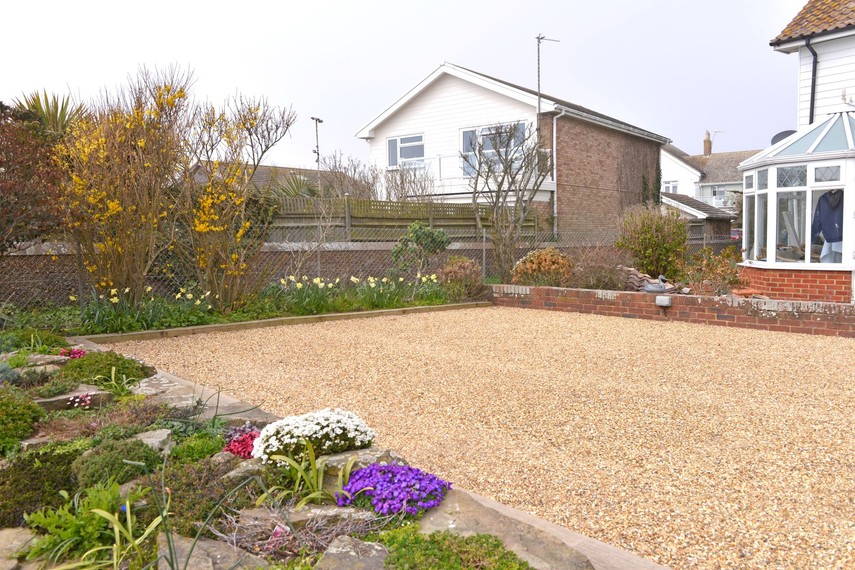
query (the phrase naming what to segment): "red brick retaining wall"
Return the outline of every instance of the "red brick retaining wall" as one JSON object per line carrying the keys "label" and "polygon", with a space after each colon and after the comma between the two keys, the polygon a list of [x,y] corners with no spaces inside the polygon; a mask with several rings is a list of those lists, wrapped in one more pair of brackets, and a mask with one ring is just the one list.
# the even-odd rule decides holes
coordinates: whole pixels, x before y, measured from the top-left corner
{"label": "red brick retaining wall", "polygon": [[852,281],[852,271],[810,270],[775,269],[743,266],[740,269],[740,276],[748,286],[774,299],[830,302],[837,303],[851,303],[853,298]]}
{"label": "red brick retaining wall", "polygon": [[621,291],[609,291],[516,286],[512,285],[493,285],[493,304],[501,306],[531,308],[631,318],[688,322],[733,327],[855,338],[855,304],[749,299],[730,297],[670,296],[672,306],[667,308],[656,307],[656,294]]}

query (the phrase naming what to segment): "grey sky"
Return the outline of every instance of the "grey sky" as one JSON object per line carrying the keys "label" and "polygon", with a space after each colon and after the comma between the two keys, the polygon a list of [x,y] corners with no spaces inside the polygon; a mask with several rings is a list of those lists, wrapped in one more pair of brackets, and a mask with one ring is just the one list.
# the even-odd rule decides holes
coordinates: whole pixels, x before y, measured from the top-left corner
{"label": "grey sky", "polygon": [[174,63],[193,69],[196,79],[193,94],[218,103],[234,92],[266,96],[275,104],[293,106],[299,121],[266,162],[279,165],[313,166],[314,130],[310,115],[324,119],[319,133],[322,155],[336,149],[365,160],[368,146],[353,134],[445,61],[529,87],[536,87],[536,34],[562,40],[542,46],[542,91],[671,138],[677,146],[692,154],[700,153],[704,130],[717,131],[714,151],[762,149],[776,132],[796,127],[796,55],[777,54],[768,44],[796,14],[807,0],[724,0],[478,1],[455,0],[412,1],[210,2],[161,1],[125,2],[15,2],[4,8],[0,47],[5,56],[0,82],[0,100],[7,102],[36,88],[88,98],[121,84],[142,65],[161,68]]}

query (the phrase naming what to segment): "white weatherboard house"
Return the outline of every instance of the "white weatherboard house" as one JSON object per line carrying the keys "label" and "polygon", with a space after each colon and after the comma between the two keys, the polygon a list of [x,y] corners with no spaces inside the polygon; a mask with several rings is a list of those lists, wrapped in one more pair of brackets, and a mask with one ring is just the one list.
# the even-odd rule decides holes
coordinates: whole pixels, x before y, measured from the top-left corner
{"label": "white weatherboard house", "polygon": [[492,126],[516,124],[519,129],[539,129],[541,146],[554,154],[554,166],[536,198],[541,210],[551,214],[558,232],[585,232],[614,227],[624,209],[640,202],[644,181],[654,181],[660,146],[670,141],[664,137],[572,103],[543,94],[538,125],[538,92],[445,62],[432,73],[358,132],[357,136],[368,141],[371,162],[386,171],[416,165],[427,169],[434,181],[436,198],[443,201],[464,203],[471,202],[470,177],[460,156],[461,151],[471,147],[468,143],[486,135]]}
{"label": "white weatherboard house", "polygon": [[742,274],[751,286],[772,297],[855,303],[855,156],[855,69],[855,1],[810,0],[789,25],[771,44],[778,52],[799,53],[798,131],[740,164],[744,182],[743,214],[745,262]]}

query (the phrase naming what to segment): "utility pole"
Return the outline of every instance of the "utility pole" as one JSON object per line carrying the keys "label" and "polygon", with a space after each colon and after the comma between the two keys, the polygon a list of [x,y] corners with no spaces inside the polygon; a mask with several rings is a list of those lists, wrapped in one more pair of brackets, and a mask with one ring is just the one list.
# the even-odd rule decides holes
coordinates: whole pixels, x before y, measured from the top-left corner
{"label": "utility pole", "polygon": [[316,154],[317,176],[317,185],[318,195],[320,195],[322,191],[321,184],[321,169],[320,162],[319,139],[319,132],[318,125],[324,121],[320,118],[314,117],[309,118],[315,122],[316,146],[313,152]]}

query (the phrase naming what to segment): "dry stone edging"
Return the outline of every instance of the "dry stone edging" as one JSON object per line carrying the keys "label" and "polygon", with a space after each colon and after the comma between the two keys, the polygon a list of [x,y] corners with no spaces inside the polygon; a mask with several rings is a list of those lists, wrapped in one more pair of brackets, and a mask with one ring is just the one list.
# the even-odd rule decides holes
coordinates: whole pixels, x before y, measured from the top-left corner
{"label": "dry stone edging", "polygon": [[370,542],[365,542],[346,535],[342,535],[336,538],[329,546],[322,558],[315,566],[315,570],[383,570],[388,551],[382,544]]}
{"label": "dry stone edging", "polygon": [[[248,570],[268,567],[269,563],[264,559],[220,541],[200,537],[194,547],[192,539],[173,534],[172,540],[176,558],[180,566],[184,568],[184,561],[189,559],[185,570],[221,570],[244,569]],[[162,532],[158,537],[158,570],[170,570],[166,557],[169,553],[168,541]]]}
{"label": "dry stone edging", "polygon": [[26,563],[21,561],[22,557],[19,558],[19,554],[36,536],[33,532],[25,528],[8,528],[4,529],[0,529],[0,570],[18,570]]}
{"label": "dry stone edging", "polygon": [[94,385],[80,384],[76,389],[64,394],[48,398],[34,398],[35,402],[44,409],[48,411],[54,411],[69,409],[69,401],[71,397],[87,395],[90,397],[90,408],[97,408],[107,404],[113,400],[113,394]]}

